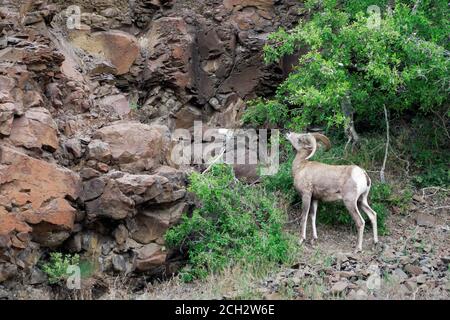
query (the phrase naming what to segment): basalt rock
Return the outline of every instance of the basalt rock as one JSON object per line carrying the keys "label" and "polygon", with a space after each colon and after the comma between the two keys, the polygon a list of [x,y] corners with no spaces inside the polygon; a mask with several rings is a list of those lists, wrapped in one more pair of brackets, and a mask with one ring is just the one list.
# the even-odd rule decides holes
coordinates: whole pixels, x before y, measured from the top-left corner
{"label": "basalt rock", "polygon": [[31,108],[21,117],[16,118],[13,122],[10,134],[10,138],[13,144],[17,146],[22,146],[28,149],[44,149],[53,152],[57,150],[59,146],[59,143],[57,133],[57,126],[47,109],[43,108]]}
{"label": "basalt rock", "polygon": [[0,182],[2,193],[0,204],[3,216],[8,216],[7,220],[11,226],[16,221],[15,227],[4,232],[17,231],[21,233],[31,232],[33,240],[45,246],[54,246],[59,245],[69,236],[74,224],[75,210],[67,199],[76,200],[79,194],[81,185],[79,176],[70,170],[55,166],[44,161],[38,160],[6,147],[0,147],[0,161],[1,165],[0,172]]}
{"label": "basalt rock", "polygon": [[[195,121],[203,121],[210,127],[239,128],[246,100],[262,93],[271,93],[284,74],[285,66],[266,66],[262,60],[261,50],[269,33],[283,25],[288,28],[298,20],[298,2],[294,0],[282,1],[255,0],[185,1],[157,0],[148,1],[74,0],[25,1],[18,6],[16,1],[4,0],[0,9],[0,281],[10,281],[27,272],[31,283],[40,284],[43,280],[35,271],[35,266],[46,251],[66,249],[93,258],[101,270],[127,274],[134,271],[153,273],[158,270],[167,274],[176,270],[163,243],[166,230],[178,222],[182,214],[190,210],[186,173],[169,166],[168,157],[172,148],[171,131],[178,128],[191,129]],[[68,29],[68,18],[77,13],[66,9],[71,5],[80,7],[80,24]],[[254,176],[254,167],[239,167],[237,175]]]}
{"label": "basalt rock", "polygon": [[[114,74],[121,75],[129,72],[131,66],[138,57],[140,50],[139,46],[135,37],[125,32],[115,30],[113,31],[98,32],[90,34],[86,32],[75,32],[71,37],[71,43],[75,46],[86,51],[91,54],[98,56],[110,62],[115,67]],[[97,73],[101,73],[98,70]]]}
{"label": "basalt rock", "polygon": [[121,220],[128,217],[132,218],[146,206],[152,205],[172,203],[181,199],[185,196],[186,192],[182,185],[171,182],[168,178],[158,175],[134,175],[121,172],[113,172],[104,176],[83,183],[83,190],[81,198],[86,204],[86,210],[91,219],[99,217],[105,217],[117,220]]}
{"label": "basalt rock", "polygon": [[169,132],[167,127],[161,126],[150,126],[136,122],[119,122],[103,128],[94,133],[93,138],[99,140],[108,145],[111,155],[111,160],[106,159],[107,151],[105,150],[102,157],[94,156],[96,160],[102,161],[118,165],[121,170],[132,173],[152,170],[163,164],[165,160],[165,155],[169,147]]}
{"label": "basalt rock", "polygon": [[[61,245],[73,232],[76,210],[70,201],[75,201],[78,197],[81,185],[79,176],[70,170],[49,163],[44,161],[32,158],[22,153],[1,145],[0,150],[0,252],[9,259],[4,263],[11,263],[21,268],[31,268],[39,258],[39,246],[53,248]],[[8,277],[2,276],[0,280],[7,280]],[[9,266],[6,270],[12,270]]]}

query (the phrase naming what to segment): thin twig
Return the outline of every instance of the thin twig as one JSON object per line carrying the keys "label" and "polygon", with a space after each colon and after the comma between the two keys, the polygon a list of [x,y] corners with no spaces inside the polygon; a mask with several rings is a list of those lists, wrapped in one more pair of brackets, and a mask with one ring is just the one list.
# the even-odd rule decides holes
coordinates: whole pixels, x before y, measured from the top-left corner
{"label": "thin twig", "polygon": [[223,147],[221,150],[220,154],[212,161],[206,170],[201,173],[204,174],[205,174],[210,171],[210,170],[213,166],[214,165],[218,162],[220,161],[224,154],[226,150],[226,147]]}
{"label": "thin twig", "polygon": [[443,209],[449,209],[450,207],[450,205],[446,205],[448,206],[441,206],[428,208],[427,211],[433,211]]}
{"label": "thin twig", "polygon": [[387,109],[385,105],[383,105],[385,117],[386,125],[386,143],[385,154],[383,163],[382,167],[380,171],[380,179],[382,183],[385,183],[386,182],[385,175],[385,171],[388,154],[389,148],[390,139],[389,128],[389,122]]}
{"label": "thin twig", "polygon": [[447,123],[448,123],[442,115],[435,111],[432,111],[439,119],[440,120],[442,121],[442,128],[446,136],[450,139],[450,135],[448,130],[447,129]]}
{"label": "thin twig", "polygon": [[234,130],[230,132],[227,132],[224,146],[221,150],[218,156],[216,156],[212,162],[211,162],[206,170],[202,172],[202,174],[206,174],[214,165],[220,161],[224,154],[226,150],[228,142],[233,138],[234,134]]}
{"label": "thin twig", "polygon": [[415,15],[417,12],[417,10],[420,4],[421,0],[416,0],[415,4],[414,5],[412,10],[412,14]]}
{"label": "thin twig", "polygon": [[[446,189],[441,187],[431,186],[430,187],[426,187],[421,189],[423,198],[424,197],[429,197],[434,195],[440,191],[445,192],[449,192],[450,190],[450,189]],[[434,190],[434,192],[433,193],[425,194],[426,189],[427,190]]]}
{"label": "thin twig", "polygon": [[406,163],[406,169],[404,170],[407,178],[408,177],[409,177],[410,166],[410,162],[408,160],[400,158],[400,156],[395,153],[392,149],[391,147],[391,151],[392,153],[397,159]]}
{"label": "thin twig", "polygon": [[292,220],[287,221],[286,224],[291,224],[299,221],[299,219],[300,221],[303,215],[301,213],[300,216],[299,216],[296,218],[295,218]]}
{"label": "thin twig", "polygon": [[350,138],[352,137],[349,137],[345,145],[344,152],[344,156],[347,156],[347,150],[350,143],[352,139]]}

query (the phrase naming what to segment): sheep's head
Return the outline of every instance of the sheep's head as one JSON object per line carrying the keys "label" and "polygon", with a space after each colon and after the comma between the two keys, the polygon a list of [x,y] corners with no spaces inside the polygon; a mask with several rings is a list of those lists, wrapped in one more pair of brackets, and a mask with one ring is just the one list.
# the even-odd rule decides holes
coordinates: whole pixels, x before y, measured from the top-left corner
{"label": "sheep's head", "polygon": [[291,132],[286,136],[296,150],[299,151],[303,149],[310,151],[306,159],[307,160],[314,156],[317,149],[317,140],[322,143],[325,147],[327,152],[331,147],[331,143],[329,139],[325,136],[321,134],[317,133],[313,133],[299,134]]}

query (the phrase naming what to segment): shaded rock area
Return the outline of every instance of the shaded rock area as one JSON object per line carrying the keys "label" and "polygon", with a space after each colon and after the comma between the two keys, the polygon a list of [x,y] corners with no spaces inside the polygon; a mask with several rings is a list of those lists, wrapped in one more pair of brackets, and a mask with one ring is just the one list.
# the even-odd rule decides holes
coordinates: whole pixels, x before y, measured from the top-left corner
{"label": "shaded rock area", "polygon": [[130,274],[167,275],[177,270],[177,257],[165,248],[164,233],[191,209],[191,200],[186,191],[186,172],[172,166],[168,159],[172,144],[172,131],[178,128],[190,129],[195,121],[200,120],[212,127],[238,128],[246,99],[272,91],[283,76],[283,66],[268,67],[263,64],[261,50],[269,33],[281,26],[290,27],[301,15],[298,1],[236,1],[224,0],[190,1],[160,0],[150,1],[70,0],[15,1],[3,0],[0,9],[0,292],[12,291],[17,283],[39,285],[46,281],[36,264],[53,250],[76,253],[92,262],[94,269],[113,274]]}

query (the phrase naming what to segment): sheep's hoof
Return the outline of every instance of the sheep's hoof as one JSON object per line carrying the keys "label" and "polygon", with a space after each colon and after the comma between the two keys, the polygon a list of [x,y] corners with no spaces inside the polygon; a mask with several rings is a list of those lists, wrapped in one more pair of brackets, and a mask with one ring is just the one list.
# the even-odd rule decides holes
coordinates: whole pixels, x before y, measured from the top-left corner
{"label": "sheep's hoof", "polygon": [[310,240],[310,245],[313,245],[317,242],[317,238],[314,238]]}
{"label": "sheep's hoof", "polygon": [[382,243],[378,242],[374,242],[373,245],[374,250],[378,252],[381,252],[384,248],[385,247]]}
{"label": "sheep's hoof", "polygon": [[298,242],[298,243],[300,246],[304,243],[305,239],[301,238]]}
{"label": "sheep's hoof", "polygon": [[363,252],[362,248],[357,248],[354,250],[354,254],[362,253]]}

